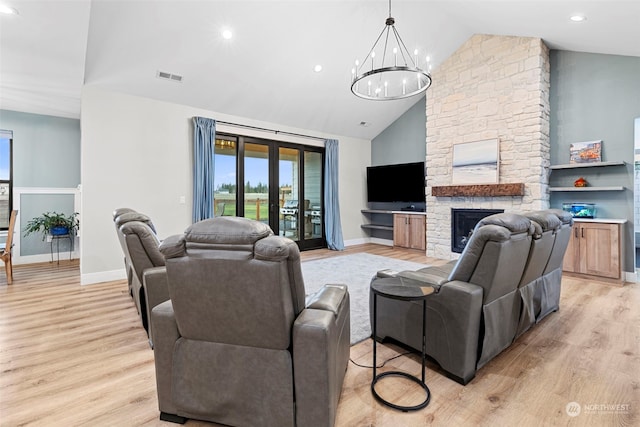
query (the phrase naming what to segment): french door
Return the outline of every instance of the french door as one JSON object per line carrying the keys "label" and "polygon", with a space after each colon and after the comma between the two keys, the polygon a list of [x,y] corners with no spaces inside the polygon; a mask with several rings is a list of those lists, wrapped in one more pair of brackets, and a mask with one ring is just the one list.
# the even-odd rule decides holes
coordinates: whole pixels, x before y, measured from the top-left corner
{"label": "french door", "polygon": [[225,215],[241,216],[267,223],[277,235],[284,236],[296,241],[301,250],[325,247],[323,212],[323,178],[324,148],[233,135],[217,134],[214,155],[214,211],[216,216]]}

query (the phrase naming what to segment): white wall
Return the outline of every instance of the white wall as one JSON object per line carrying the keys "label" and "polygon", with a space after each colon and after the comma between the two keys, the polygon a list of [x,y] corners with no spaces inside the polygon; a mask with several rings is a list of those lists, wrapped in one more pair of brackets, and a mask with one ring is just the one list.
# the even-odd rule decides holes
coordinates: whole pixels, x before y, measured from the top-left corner
{"label": "white wall", "polygon": [[[360,226],[361,218],[360,210],[365,206],[366,168],[370,162],[370,141],[292,128],[180,105],[106,91],[94,86],[84,86],[82,96],[81,127],[81,180],[82,184],[81,283],[86,284],[124,278],[123,255],[117,239],[112,219],[112,211],[119,207],[130,207],[145,213],[152,217],[161,238],[180,233],[191,224],[192,182],[191,160],[192,128],[192,116],[202,116],[219,120],[339,140],[340,144],[340,203],[344,241],[362,238]],[[311,140],[263,133],[256,136],[309,144]],[[238,128],[220,126],[219,131],[250,134]],[[181,196],[185,196],[186,204],[178,203]]]}

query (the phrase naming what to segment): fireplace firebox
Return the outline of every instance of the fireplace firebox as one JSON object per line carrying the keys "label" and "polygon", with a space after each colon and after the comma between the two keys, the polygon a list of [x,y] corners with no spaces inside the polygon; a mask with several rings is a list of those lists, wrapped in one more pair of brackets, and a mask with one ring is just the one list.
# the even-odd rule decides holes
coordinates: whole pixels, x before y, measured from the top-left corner
{"label": "fireplace firebox", "polygon": [[504,212],[504,210],[480,209],[461,209],[451,208],[451,251],[457,253],[461,253],[466,245],[476,224],[482,219],[490,215]]}

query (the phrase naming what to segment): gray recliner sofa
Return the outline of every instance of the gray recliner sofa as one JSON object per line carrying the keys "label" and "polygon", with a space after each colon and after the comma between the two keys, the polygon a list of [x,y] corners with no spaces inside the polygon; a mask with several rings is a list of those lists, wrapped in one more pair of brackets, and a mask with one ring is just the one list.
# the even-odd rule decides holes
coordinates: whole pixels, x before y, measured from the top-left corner
{"label": "gray recliner sofa", "polygon": [[192,224],[183,235],[169,237],[162,242],[160,249],[166,258],[169,291],[171,299],[153,308],[151,317],[160,419],[182,423],[189,417],[228,425],[293,426],[333,426],[350,350],[350,314],[348,289],[343,285],[328,285],[306,299],[297,244],[287,238],[275,236],[267,225],[246,218],[218,217]]}
{"label": "gray recliner sofa", "polygon": [[571,235],[573,219],[570,213],[557,209],[550,209],[538,211],[526,212],[522,214],[530,219],[534,227],[532,244],[523,275],[520,281],[519,288],[522,304],[521,313],[516,338],[522,334],[549,314],[559,309],[563,260]]}
{"label": "gray recliner sofa", "polygon": [[[437,291],[427,299],[426,344],[427,354],[434,359],[451,378],[463,384],[474,378],[476,371],[509,346],[516,337],[552,311],[557,310],[559,302],[562,261],[566,248],[565,233],[571,226],[571,221],[561,210],[545,210],[525,214],[505,213],[489,216],[479,222],[459,259],[443,266],[401,272],[393,277],[377,277],[372,279],[407,286],[432,285]],[[421,349],[421,304],[378,297],[377,340],[390,338],[417,350]]]}

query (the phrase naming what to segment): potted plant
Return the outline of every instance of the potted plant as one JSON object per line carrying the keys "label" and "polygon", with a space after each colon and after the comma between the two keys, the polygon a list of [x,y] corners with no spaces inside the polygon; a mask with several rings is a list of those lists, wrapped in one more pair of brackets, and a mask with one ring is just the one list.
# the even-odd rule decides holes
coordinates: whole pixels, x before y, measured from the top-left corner
{"label": "potted plant", "polygon": [[25,237],[30,234],[33,233],[41,232],[43,241],[47,235],[51,235],[55,236],[68,234],[75,235],[79,228],[79,220],[77,219],[78,213],[76,212],[70,215],[67,215],[55,212],[48,212],[36,217],[32,218],[26,225],[23,231]]}

